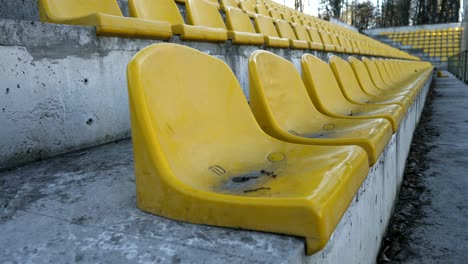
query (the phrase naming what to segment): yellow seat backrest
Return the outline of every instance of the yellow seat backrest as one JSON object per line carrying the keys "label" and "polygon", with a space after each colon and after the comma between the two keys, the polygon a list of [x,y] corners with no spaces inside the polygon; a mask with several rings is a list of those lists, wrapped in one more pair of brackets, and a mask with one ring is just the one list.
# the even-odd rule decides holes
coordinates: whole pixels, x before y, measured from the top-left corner
{"label": "yellow seat backrest", "polygon": [[143,19],[159,21],[166,21],[173,25],[184,24],[184,21],[181,15],[177,6],[173,0],[128,0],[129,8],[129,12],[130,16],[139,18]]}
{"label": "yellow seat backrest", "polygon": [[313,42],[312,41],[308,32],[307,30],[308,29],[303,26],[299,24],[295,25],[294,26],[295,32],[299,40],[304,40],[309,42]]}
{"label": "yellow seat backrest", "polygon": [[256,15],[254,19],[255,21],[255,28],[257,32],[262,34],[266,36],[275,37],[279,37],[278,33],[272,19],[270,18],[259,15]]}
{"label": "yellow seat backrest", "polygon": [[[249,68],[251,108],[257,120],[262,128],[266,131],[278,131],[279,129],[285,131],[296,130],[308,125],[314,117],[321,115],[312,103],[300,76],[293,64],[279,56],[267,51],[255,51],[251,56],[249,60]],[[261,103],[269,105],[265,107]],[[273,123],[275,127],[270,127]]]}
{"label": "yellow seat backrest", "polygon": [[341,91],[334,75],[329,65],[325,62],[317,57],[310,54],[304,54],[302,57],[302,70],[303,80],[308,92],[310,98],[319,109],[329,109],[333,112],[340,112],[338,111],[334,111],[335,108],[339,109],[350,104],[343,95]]}
{"label": "yellow seat backrest", "polygon": [[[128,79],[132,118],[132,132],[139,133],[137,138],[144,137],[146,143],[159,155],[156,160],[167,163],[170,169],[179,180],[193,188],[208,190],[213,188],[210,183],[219,181],[219,176],[209,172],[208,167],[234,159],[239,160],[239,143],[248,145],[263,142],[257,138],[264,138],[264,134],[256,122],[235,76],[225,62],[191,48],[177,44],[163,43],[143,50],[137,54],[138,60],[132,60],[128,67]],[[247,163],[249,154],[245,153],[245,158]]]}
{"label": "yellow seat backrest", "polygon": [[187,0],[186,2],[187,16],[187,20],[188,24],[213,28],[218,28],[227,29],[217,7],[211,3],[204,0]]}
{"label": "yellow seat backrest", "polygon": [[237,31],[239,32],[243,32],[256,33],[256,32],[254,28],[248,15],[241,10],[236,8],[227,8],[226,11],[226,24],[229,30]]}
{"label": "yellow seat backrest", "polygon": [[280,37],[295,40],[297,40],[297,38],[293,30],[288,22],[282,20],[278,20],[277,22],[276,20],[276,24]]}

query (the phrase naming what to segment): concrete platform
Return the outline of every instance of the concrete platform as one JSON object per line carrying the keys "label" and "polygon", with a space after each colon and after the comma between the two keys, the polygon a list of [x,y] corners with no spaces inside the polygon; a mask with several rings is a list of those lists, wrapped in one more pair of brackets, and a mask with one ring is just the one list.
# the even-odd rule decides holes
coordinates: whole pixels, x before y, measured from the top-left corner
{"label": "concrete platform", "polygon": [[368,176],[345,213],[325,248],[312,256],[305,256],[303,238],[282,235],[207,226],[187,224],[144,213],[136,208],[131,142],[127,140],[36,163],[0,174],[0,227],[2,234],[0,241],[0,263],[16,262],[21,263],[65,263],[76,262],[139,263],[157,262],[168,263],[374,263],[396,199],[412,135],[422,110],[431,79],[426,85],[403,121],[398,132],[394,135],[376,164],[371,168]]}
{"label": "concrete platform", "polygon": [[428,202],[420,209],[422,218],[409,225],[409,230],[404,232],[410,234],[404,239],[409,243],[401,246],[405,251],[406,258],[399,263],[415,264],[420,263],[432,264],[439,263],[468,263],[468,179],[467,175],[468,159],[468,86],[448,73],[444,72],[449,78],[435,78],[434,83],[434,96],[432,102],[432,117],[425,125],[432,135],[427,143],[430,149],[427,155],[427,168],[422,171],[420,178],[424,187],[421,200]]}

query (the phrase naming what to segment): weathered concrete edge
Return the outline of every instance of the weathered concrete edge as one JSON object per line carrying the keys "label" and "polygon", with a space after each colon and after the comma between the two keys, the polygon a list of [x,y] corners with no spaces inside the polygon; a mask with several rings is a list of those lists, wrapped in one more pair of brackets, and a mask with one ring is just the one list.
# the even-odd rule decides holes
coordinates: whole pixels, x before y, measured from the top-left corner
{"label": "weathered concrete edge", "polygon": [[384,151],[375,165],[371,167],[368,176],[358,191],[349,207],[340,221],[326,247],[321,251],[309,257],[298,256],[289,263],[343,263],[343,259],[348,263],[375,263],[378,253],[395,205],[404,174],[404,170],[414,132],[419,121],[432,80],[429,78],[402,122],[400,128],[387,145]]}
{"label": "weathered concrete edge", "polygon": [[[135,53],[149,45],[162,42],[153,40],[97,37],[93,27],[61,25],[37,22],[0,19],[0,78],[2,82],[0,89],[0,123],[3,128],[0,132],[0,170],[90,147],[130,137],[130,130],[126,78],[126,65]],[[262,46],[243,46],[221,43],[184,42],[175,35],[168,42],[181,44],[194,48],[225,61],[230,67],[238,79],[248,100],[249,99],[248,60],[251,53],[259,49],[265,49],[293,62],[297,69],[301,71],[300,60],[305,52],[300,50],[267,48]],[[332,53],[308,51],[326,61]],[[353,54],[333,54],[344,58]]]}

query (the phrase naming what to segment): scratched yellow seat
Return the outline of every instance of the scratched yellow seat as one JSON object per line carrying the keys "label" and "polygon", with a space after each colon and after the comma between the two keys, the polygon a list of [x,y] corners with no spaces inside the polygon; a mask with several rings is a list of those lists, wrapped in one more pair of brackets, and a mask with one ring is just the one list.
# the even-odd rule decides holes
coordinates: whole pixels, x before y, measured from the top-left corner
{"label": "scratched yellow seat", "polygon": [[369,166],[366,152],[358,146],[317,146],[293,144],[277,140],[265,134],[256,122],[235,76],[224,62],[194,49],[176,44],[163,43],[150,46],[137,53],[128,66],[128,82],[138,207],[147,212],[186,222],[257,230],[301,236],[306,238],[306,253],[310,254],[323,248],[368,173]]}
{"label": "scratched yellow seat", "polygon": [[256,32],[252,24],[248,15],[241,10],[236,8],[232,8],[228,7],[225,11],[226,15],[226,23],[228,30],[228,39],[231,39],[233,43],[238,44],[242,44],[261,45],[264,43],[264,39],[263,35]]}
{"label": "scratched yellow seat", "polygon": [[97,1],[93,0],[39,0],[38,5],[39,6],[40,20],[43,22],[89,26],[95,26],[97,35],[108,36],[146,38],[163,39],[168,39],[172,35],[170,23],[163,21],[151,21],[139,19],[124,17],[116,1],[117,0],[101,0]]}
{"label": "scratched yellow seat", "polygon": [[398,105],[370,105],[354,103],[347,100],[341,91],[333,73],[329,65],[315,56],[305,53],[302,57],[302,69],[303,79],[309,95],[314,104],[320,112],[330,116],[341,118],[366,119],[371,118],[385,118],[392,123],[393,132],[396,132],[405,114],[404,109]]}
{"label": "scratched yellow seat", "polygon": [[275,26],[272,19],[267,17],[262,16],[257,14],[254,18],[255,26],[256,31],[261,34],[264,35],[264,40],[266,45],[270,47],[284,48],[288,48],[290,44],[289,40],[286,38],[282,38],[279,36]]}
{"label": "scratched yellow seat", "polygon": [[180,35],[181,39],[186,40],[217,42],[222,42],[227,40],[227,30],[216,6],[203,0],[187,0],[185,4],[187,9],[187,21],[190,25],[185,24],[176,4],[173,0],[128,0],[130,16],[149,20],[168,21],[172,26],[173,35]]}
{"label": "scratched yellow seat", "polygon": [[357,103],[371,104],[396,104],[401,105],[406,112],[410,108],[413,102],[410,97],[387,97],[389,96],[384,97],[374,96],[367,94],[362,90],[350,64],[346,61],[337,56],[333,56],[329,59],[331,68],[345,97],[349,101]]}
{"label": "scratched yellow seat", "polygon": [[250,104],[255,117],[263,130],[273,137],[289,142],[303,144],[328,145],[358,145],[366,150],[369,158],[370,166],[375,163],[384,149],[392,135],[392,125],[387,119],[345,119],[326,116],[316,109],[309,97],[299,74],[292,63],[272,53],[265,51],[255,51],[251,56],[249,62],[250,86]]}

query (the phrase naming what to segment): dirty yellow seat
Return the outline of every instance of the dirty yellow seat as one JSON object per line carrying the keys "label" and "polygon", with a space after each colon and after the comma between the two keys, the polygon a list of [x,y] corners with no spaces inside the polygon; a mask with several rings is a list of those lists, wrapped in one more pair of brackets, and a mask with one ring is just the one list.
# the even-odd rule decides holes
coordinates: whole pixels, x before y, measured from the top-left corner
{"label": "dirty yellow seat", "polygon": [[281,233],[306,237],[307,255],[323,248],[368,173],[369,167],[366,151],[356,146],[317,146],[293,144],[277,140],[265,134],[256,122],[235,76],[224,62],[194,49],[176,44],[163,43],[150,46],[137,53],[128,66],[128,82],[138,207],[147,212],[186,222]]}
{"label": "dirty yellow seat", "polygon": [[277,20],[276,22],[276,26],[280,37],[284,38],[289,39],[290,44],[291,48],[300,49],[308,49],[309,47],[309,43],[305,40],[298,40],[296,35],[295,34],[295,33],[288,22],[281,20]]}
{"label": "dirty yellow seat", "polygon": [[249,62],[250,88],[250,104],[257,121],[265,132],[274,137],[289,142],[303,144],[328,145],[358,145],[366,150],[369,158],[370,166],[375,163],[384,149],[392,135],[392,125],[387,119],[346,119],[330,117],[319,112],[314,106],[308,95],[305,87],[299,74],[292,63],[272,53],[265,51],[255,51],[251,56]]}
{"label": "dirty yellow seat", "polygon": [[356,77],[350,64],[346,61],[337,56],[332,56],[329,60],[333,73],[334,73],[343,94],[346,98],[349,101],[357,103],[372,104],[396,104],[401,105],[406,112],[410,108],[413,102],[410,97],[385,97],[373,96],[365,93],[361,88],[359,82]]}
{"label": "dirty yellow seat", "polygon": [[288,39],[279,37],[279,36],[272,19],[267,17],[262,16],[257,14],[254,19],[256,31],[261,34],[264,35],[264,40],[266,45],[270,47],[287,48],[290,44]]}
{"label": "dirty yellow seat", "polygon": [[116,1],[117,0],[102,0],[98,1],[90,0],[39,0],[38,5],[39,6],[40,20],[43,22],[89,26],[95,26],[97,35],[104,36],[130,37],[143,38],[168,39],[172,34],[171,27],[169,23],[165,21],[153,21],[124,17]]}
{"label": "dirty yellow seat", "polygon": [[187,20],[190,25],[185,24],[176,4],[173,0],[128,0],[129,6],[129,12],[131,16],[150,20],[167,21],[172,25],[172,30],[174,35],[180,35],[181,39],[186,40],[217,42],[227,41],[227,30],[217,8],[209,2],[202,0],[186,0],[187,16]]}
{"label": "dirty yellow seat", "polygon": [[264,43],[264,39],[263,35],[256,32],[250,20],[249,16],[239,9],[235,8],[230,8],[228,7],[225,12],[226,14],[226,23],[228,30],[228,39],[231,39],[233,43],[238,44],[242,44],[261,45]]}
{"label": "dirty yellow seat", "polygon": [[302,69],[303,79],[309,95],[315,106],[323,113],[330,116],[341,118],[353,118],[357,119],[380,118],[387,118],[392,124],[393,132],[396,132],[405,114],[403,108],[398,105],[370,105],[354,103],[347,100],[341,91],[333,73],[329,65],[315,56],[305,53],[302,57]]}

